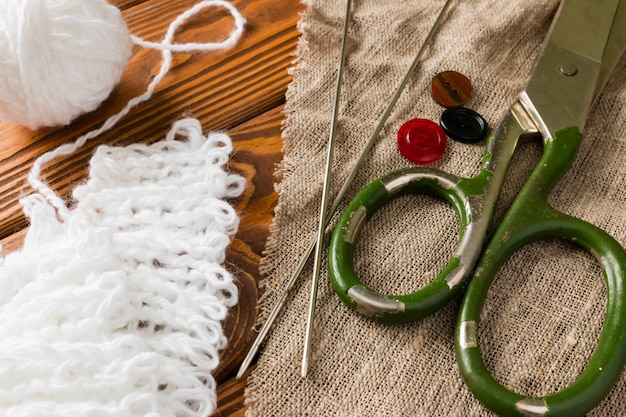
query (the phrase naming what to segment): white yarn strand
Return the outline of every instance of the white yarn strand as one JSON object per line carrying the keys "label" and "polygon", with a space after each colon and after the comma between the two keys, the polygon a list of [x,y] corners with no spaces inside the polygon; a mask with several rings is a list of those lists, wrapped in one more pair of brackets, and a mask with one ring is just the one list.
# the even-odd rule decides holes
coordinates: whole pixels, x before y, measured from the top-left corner
{"label": "white yarn strand", "polygon": [[[212,51],[228,48],[234,46],[243,33],[245,25],[245,20],[236,8],[229,3],[224,1],[203,1],[195,5],[177,17],[170,26],[163,41],[159,43],[149,42],[132,35],[131,38],[135,44],[148,48],[154,49],[165,50],[173,52],[186,52],[195,50]],[[234,19],[236,28],[231,33],[227,39],[221,42],[209,43],[199,43],[171,44],[177,28],[188,19],[203,9],[209,7],[215,7],[217,6],[222,7],[228,10]]]}
{"label": "white yarn strand", "polygon": [[[107,119],[100,127],[81,136],[74,143],[62,145],[42,155],[35,160],[28,177],[29,182],[33,189],[53,205],[61,218],[66,218],[69,212],[67,205],[41,178],[43,166],[62,156],[67,156],[73,154],[87,142],[112,128],[135,107],[151,98],[157,86],[169,71],[172,60],[172,51],[189,51],[193,50],[212,51],[233,47],[242,36],[245,25],[245,20],[239,11],[228,2],[217,0],[200,2],[182,14],[171,23],[162,42],[156,43],[145,41],[135,36],[131,37],[136,45],[162,50],[162,64],[159,72],[148,85],[144,93],[130,100],[121,111]],[[176,30],[187,20],[195,14],[208,7],[219,7],[226,8],[235,20],[235,28],[224,41],[215,43],[172,44]],[[27,211],[28,209],[30,196],[21,201]]]}

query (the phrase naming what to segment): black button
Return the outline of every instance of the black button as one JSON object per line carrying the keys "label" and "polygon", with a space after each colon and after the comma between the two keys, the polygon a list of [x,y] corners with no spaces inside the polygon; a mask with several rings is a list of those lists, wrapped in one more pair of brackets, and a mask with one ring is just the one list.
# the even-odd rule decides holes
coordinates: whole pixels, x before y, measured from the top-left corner
{"label": "black button", "polygon": [[464,108],[452,108],[444,111],[439,122],[441,126],[449,137],[455,140],[466,143],[475,143],[484,139],[489,129],[485,119],[476,112],[470,109]]}

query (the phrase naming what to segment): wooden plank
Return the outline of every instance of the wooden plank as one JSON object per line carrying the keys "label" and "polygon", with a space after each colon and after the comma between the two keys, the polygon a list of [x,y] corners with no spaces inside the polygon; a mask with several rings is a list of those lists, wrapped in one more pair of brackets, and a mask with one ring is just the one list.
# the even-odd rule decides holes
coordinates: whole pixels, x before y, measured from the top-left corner
{"label": "wooden plank", "polygon": [[144,2],[147,0],[109,0],[110,4],[115,6],[122,10],[124,10]]}
{"label": "wooden plank", "polygon": [[257,316],[259,270],[259,264],[269,232],[269,227],[273,218],[273,210],[277,201],[277,194],[273,187],[275,166],[282,158],[281,124],[283,120],[282,107],[278,107],[232,130],[231,134],[236,148],[228,167],[239,172],[247,179],[246,188],[243,195],[235,202],[235,207],[240,216],[240,227],[227,252],[226,266],[232,271],[239,290],[239,303],[231,309],[223,324],[224,331],[228,339],[227,347],[220,355],[220,364],[213,374],[219,382],[232,374],[240,364],[252,343],[254,338],[253,329]]}
{"label": "wooden plank", "polygon": [[245,415],[246,408],[243,402],[243,397],[246,386],[246,380],[254,368],[253,364],[240,380],[233,378],[226,381],[217,387],[218,406],[213,415],[213,417],[220,417],[229,416],[236,417]]}

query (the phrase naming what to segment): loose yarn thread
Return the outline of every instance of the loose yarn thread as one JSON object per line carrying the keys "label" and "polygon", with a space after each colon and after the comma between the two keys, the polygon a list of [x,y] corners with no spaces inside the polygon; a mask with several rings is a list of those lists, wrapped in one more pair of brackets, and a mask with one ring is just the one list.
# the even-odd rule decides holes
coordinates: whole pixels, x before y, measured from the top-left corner
{"label": "loose yarn thread", "polygon": [[[162,42],[156,43],[145,41],[133,35],[131,40],[139,46],[158,49],[162,51],[162,62],[160,70],[147,87],[144,93],[130,100],[121,111],[107,119],[99,128],[92,130],[78,138],[75,142],[62,145],[53,150],[42,155],[36,159],[28,177],[29,184],[56,208],[60,216],[64,219],[68,214],[68,209],[64,201],[40,179],[43,166],[62,156],[71,155],[88,141],[111,129],[115,125],[136,106],[150,99],[156,87],[170,70],[172,59],[172,51],[212,51],[229,48],[235,45],[243,33],[246,21],[236,8],[226,1],[216,0],[207,0],[196,4],[181,15],[171,23]],[[180,44],[172,44],[176,30],[190,17],[208,7],[222,7],[228,10],[235,22],[235,29],[229,34],[228,38],[220,42]],[[30,196],[22,200],[22,204],[26,209]]]}

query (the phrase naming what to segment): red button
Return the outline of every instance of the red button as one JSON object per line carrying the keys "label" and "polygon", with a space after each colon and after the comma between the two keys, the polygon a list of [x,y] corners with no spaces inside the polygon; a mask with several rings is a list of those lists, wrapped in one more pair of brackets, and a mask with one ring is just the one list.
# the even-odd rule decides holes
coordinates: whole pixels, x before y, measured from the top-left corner
{"label": "red button", "polygon": [[398,131],[397,142],[398,148],[402,155],[411,161],[418,164],[427,164],[435,162],[444,154],[447,141],[446,135],[443,129],[436,123],[427,119],[416,118],[408,121],[403,124]]}

